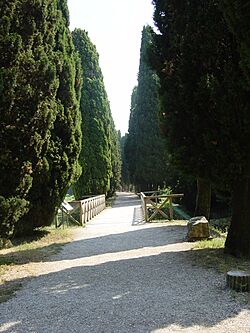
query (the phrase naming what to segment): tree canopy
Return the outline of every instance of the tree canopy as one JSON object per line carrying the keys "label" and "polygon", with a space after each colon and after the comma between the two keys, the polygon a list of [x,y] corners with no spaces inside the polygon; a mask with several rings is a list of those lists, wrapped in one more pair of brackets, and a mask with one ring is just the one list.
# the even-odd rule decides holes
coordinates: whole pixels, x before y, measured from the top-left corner
{"label": "tree canopy", "polygon": [[78,59],[74,50],[68,27],[68,14],[66,1],[32,1],[28,0],[14,1],[2,1],[0,7],[0,46],[2,55],[0,61],[0,98],[1,126],[0,130],[1,152],[0,210],[1,220],[1,236],[6,237],[14,231],[14,226],[16,233],[27,233],[38,227],[50,224],[69,186],[79,170],[77,160],[79,155],[81,134],[80,130],[79,95],[81,83],[79,68],[77,67]]}
{"label": "tree canopy", "polygon": [[166,157],[163,140],[160,134],[158,115],[159,111],[158,86],[159,84],[157,75],[148,65],[146,60],[147,50],[151,42],[151,30],[149,26],[145,26],[142,31],[142,35],[140,55],[140,63],[138,77],[138,86],[133,91],[131,101],[131,109],[128,135],[125,150],[131,182],[140,190],[147,190],[156,189],[164,184],[166,179],[167,169]]}
{"label": "tree canopy", "polygon": [[108,99],[104,84],[101,70],[99,64],[99,57],[96,48],[91,41],[87,32],[80,29],[75,29],[72,34],[75,47],[79,54],[81,59],[81,64],[84,76],[80,106],[83,121],[82,124],[82,148],[80,156],[80,163],[82,167],[82,173],[79,179],[73,186],[74,194],[78,198],[91,194],[99,194],[108,193],[109,191],[113,192],[120,178],[120,157],[118,145],[118,139],[111,113]]}
{"label": "tree canopy", "polygon": [[[150,62],[152,67],[157,70],[161,85],[160,91],[161,99],[161,121],[168,144],[167,149],[171,153],[172,163],[185,173],[212,182],[215,186],[237,192],[236,188],[244,178],[244,183],[248,184],[249,166],[249,146],[242,142],[248,142],[249,132],[245,126],[249,126],[249,115],[247,103],[246,87],[244,83],[242,72],[240,68],[239,47],[232,35],[224,18],[217,1],[169,1],[154,0],[155,12],[154,19],[159,30],[159,34],[154,34],[153,44],[150,53]],[[236,216],[234,212],[228,238],[238,239],[232,246],[227,242],[226,247],[233,253],[249,254],[249,246],[245,245],[250,241],[250,228],[246,226],[246,216],[241,220],[238,208],[233,205],[238,217],[237,230],[233,227]],[[243,191],[242,197],[247,196],[247,191]],[[244,233],[244,237],[240,240],[240,233]]]}

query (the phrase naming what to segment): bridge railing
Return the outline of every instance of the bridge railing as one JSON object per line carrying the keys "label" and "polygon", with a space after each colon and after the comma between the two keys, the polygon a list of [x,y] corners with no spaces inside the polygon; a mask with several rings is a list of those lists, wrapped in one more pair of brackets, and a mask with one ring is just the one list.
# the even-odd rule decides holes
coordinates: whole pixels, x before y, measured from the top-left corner
{"label": "bridge railing", "polygon": [[[143,210],[144,217],[146,222],[150,222],[151,221],[158,215],[160,215],[166,219],[173,220],[173,200],[176,198],[180,198],[184,196],[184,194],[160,194],[163,192],[155,191],[150,191],[146,192],[140,192],[142,210]],[[168,214],[165,212],[168,211]]]}
{"label": "bridge railing", "polygon": [[103,194],[104,195],[93,196],[89,196],[85,199],[72,201],[69,203],[74,207],[79,207],[80,209],[80,223],[83,225],[97,215],[103,210],[105,209],[106,205],[105,199],[105,195]]}
{"label": "bridge railing", "polygon": [[[67,221],[71,220],[70,221],[74,223],[79,225],[83,225],[97,215],[103,210],[104,210],[106,206],[105,196],[104,194],[99,196],[91,195],[84,197],[80,200],[75,200],[68,202],[63,202],[60,207],[59,212],[61,218],[61,222],[58,221],[58,215],[55,223],[56,227],[60,227],[64,222],[64,215]],[[80,210],[80,215],[78,214]]]}

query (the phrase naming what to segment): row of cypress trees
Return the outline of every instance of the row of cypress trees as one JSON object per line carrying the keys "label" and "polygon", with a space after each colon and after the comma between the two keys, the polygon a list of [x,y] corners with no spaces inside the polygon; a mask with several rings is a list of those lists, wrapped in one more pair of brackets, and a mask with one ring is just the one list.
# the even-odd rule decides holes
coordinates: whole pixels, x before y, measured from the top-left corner
{"label": "row of cypress trees", "polygon": [[167,143],[166,148],[170,155],[172,164],[182,172],[197,179],[198,189],[197,206],[196,213],[209,216],[211,192],[211,185],[215,188],[229,191],[232,195],[232,220],[226,243],[226,250],[235,255],[250,255],[250,204],[250,162],[249,131],[250,123],[249,100],[249,65],[250,61],[249,32],[249,4],[244,0],[218,1],[197,1],[153,0],[155,8],[154,19],[159,32],[154,34],[149,53],[151,67],[155,69],[160,79],[160,87],[161,107],[160,114],[162,127]]}
{"label": "row of cypress trees", "polygon": [[76,182],[83,170],[83,191],[76,190],[76,195],[105,193],[114,191],[120,176],[120,160],[117,135],[112,118],[100,70],[98,66],[98,56],[86,33],[76,30],[72,35],[69,29],[69,15],[66,0],[0,0],[0,113],[1,117],[0,134],[0,238],[7,238],[15,235],[28,234],[38,227],[47,225],[51,223],[69,187]]}

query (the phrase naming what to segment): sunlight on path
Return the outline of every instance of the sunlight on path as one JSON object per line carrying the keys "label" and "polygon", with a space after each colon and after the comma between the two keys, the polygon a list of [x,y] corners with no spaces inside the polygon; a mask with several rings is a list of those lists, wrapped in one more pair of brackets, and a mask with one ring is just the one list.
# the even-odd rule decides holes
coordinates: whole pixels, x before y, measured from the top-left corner
{"label": "sunlight on path", "polygon": [[38,277],[28,281],[22,290],[18,291],[16,297],[5,303],[0,304],[0,332],[11,333],[31,332],[42,333],[69,333],[74,332],[85,333],[144,333],[148,332],[161,333],[169,332],[192,333],[250,333],[250,310],[248,305],[240,304],[233,299],[230,293],[225,287],[225,277],[210,269],[193,266],[188,255],[191,244],[184,241],[186,226],[167,223],[158,223],[136,224],[139,220],[140,199],[131,193],[119,193],[113,208],[108,208],[92,220],[84,229],[78,228],[73,242],[65,246],[60,253],[51,257],[47,262],[32,263],[32,271]]}

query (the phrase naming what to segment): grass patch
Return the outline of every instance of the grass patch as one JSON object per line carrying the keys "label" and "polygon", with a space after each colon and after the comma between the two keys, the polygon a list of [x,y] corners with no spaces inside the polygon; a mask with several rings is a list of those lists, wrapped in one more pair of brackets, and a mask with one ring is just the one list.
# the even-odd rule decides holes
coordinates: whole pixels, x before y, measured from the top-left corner
{"label": "grass patch", "polygon": [[60,250],[63,245],[72,240],[72,229],[57,229],[50,227],[48,227],[41,230],[39,234],[35,233],[33,237],[30,237],[18,239],[14,239],[12,242],[12,246],[6,249],[0,250],[0,279],[1,277],[1,266],[6,266],[25,263],[41,261],[51,255],[56,253]]}
{"label": "grass patch", "polygon": [[[227,231],[230,224],[230,218],[224,218],[222,219],[211,220],[209,223],[210,227],[210,232],[213,238],[208,240],[203,240],[194,242],[192,247],[192,251],[189,252],[189,258],[193,266],[202,266],[206,268],[210,268],[214,269],[220,273],[226,274],[229,270],[241,270],[250,271],[250,260],[247,258],[237,258],[229,254],[224,253],[224,248],[227,235]],[[230,295],[234,298],[240,303],[244,305],[250,303],[250,298],[248,293],[238,293],[230,289]],[[226,278],[225,281],[226,284]]]}
{"label": "grass patch", "polygon": [[224,248],[225,242],[225,238],[219,237],[218,238],[214,238],[210,240],[203,240],[195,242],[194,249],[219,249]]}
{"label": "grass patch", "polygon": [[[239,270],[248,271],[250,268],[250,260],[242,258],[237,258],[225,253],[224,252],[225,237],[219,237],[211,240],[205,241],[201,241],[195,242],[191,252],[190,252],[192,264],[194,266],[201,266],[214,269],[220,273],[226,274],[229,270]],[[250,298],[248,293],[238,293],[230,289],[231,296],[240,303],[244,305],[250,303]],[[225,282],[226,284],[226,277]]]}
{"label": "grass patch", "polygon": [[212,245],[210,243],[207,248],[198,248],[194,246],[192,253],[191,251],[193,265],[197,265],[215,269],[221,273],[225,273],[231,270],[249,270],[250,265],[250,261],[248,259],[240,258],[236,258],[228,254],[224,254],[224,248],[208,247]]}
{"label": "grass patch", "polygon": [[225,242],[227,234],[220,231],[212,228],[212,235],[215,231],[217,236],[210,240],[205,240],[194,242],[191,253],[193,254],[192,259],[194,264],[196,264],[211,268],[214,268],[221,273],[225,273],[231,270],[250,270],[250,260],[243,258],[237,258],[231,255],[224,253]]}
{"label": "grass patch", "polygon": [[[50,256],[57,253],[61,250],[62,246],[69,242],[73,239],[73,229],[56,229],[51,227],[47,227],[40,230],[31,237],[13,240],[12,242],[12,246],[5,249],[0,249],[0,302],[6,301],[8,299],[13,296],[16,290],[20,289],[21,283],[14,281],[18,281],[19,277],[15,276],[17,266],[31,263],[44,261]],[[8,272],[8,280],[11,276],[11,281],[6,282],[6,276]]]}

